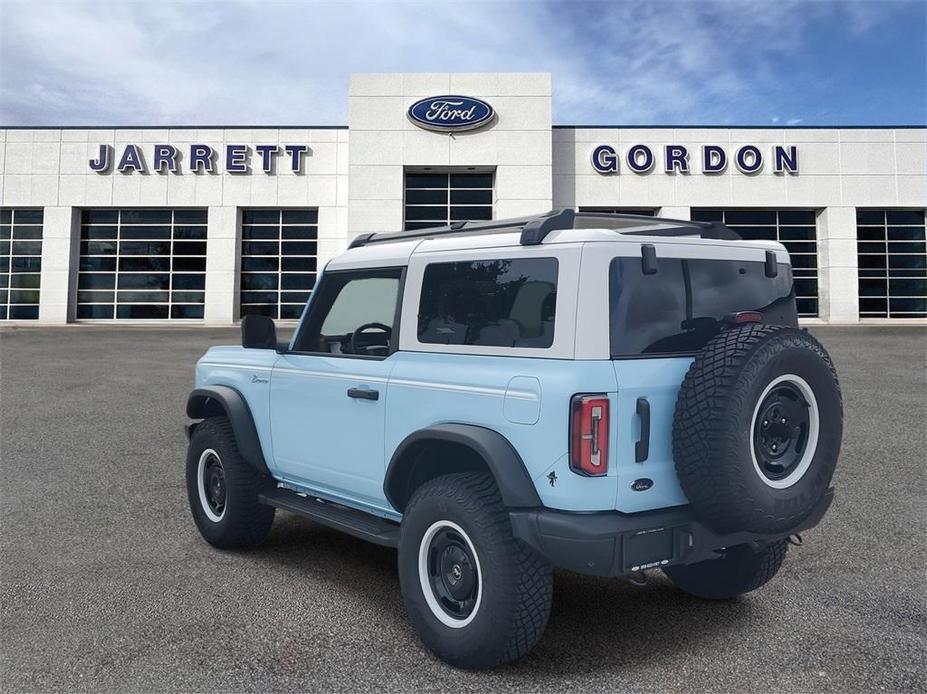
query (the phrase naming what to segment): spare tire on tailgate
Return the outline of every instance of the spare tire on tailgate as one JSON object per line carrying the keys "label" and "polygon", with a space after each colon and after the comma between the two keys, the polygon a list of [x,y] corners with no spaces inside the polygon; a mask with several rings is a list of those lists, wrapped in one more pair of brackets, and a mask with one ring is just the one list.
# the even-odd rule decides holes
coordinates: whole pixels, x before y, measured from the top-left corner
{"label": "spare tire on tailgate", "polygon": [[695,514],[717,532],[747,531],[764,534],[788,532],[809,515],[827,491],[838,457],[842,434],[842,399],[834,367],[824,347],[808,333],[793,327],[749,324],[722,331],[703,348],[691,365],[680,388],[673,423],[673,451],[678,478]]}

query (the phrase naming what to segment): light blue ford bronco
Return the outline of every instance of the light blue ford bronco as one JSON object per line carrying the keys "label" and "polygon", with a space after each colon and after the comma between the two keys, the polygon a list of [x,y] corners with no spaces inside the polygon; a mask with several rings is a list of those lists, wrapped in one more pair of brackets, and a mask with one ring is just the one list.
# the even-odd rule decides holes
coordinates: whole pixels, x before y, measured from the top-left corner
{"label": "light blue ford bronco", "polygon": [[488,667],[523,656],[540,638],[550,614],[553,566],[592,575],[636,578],[660,568],[680,589],[705,598],[729,598],[756,589],[776,575],[792,536],[817,524],[829,506],[842,433],[842,399],[831,359],[817,340],[798,327],[790,259],[779,243],[745,240],[719,224],[560,210],[539,217],[362,235],[322,273],[291,341],[279,345],[271,319],[252,315],[242,319],[242,346],[212,348],[196,363],[196,386],[187,403],[189,447],[186,474],[190,507],[201,536],[220,549],[250,548],[266,540],[278,508],[398,551],[398,572],[407,613],[426,647],[459,668]]}

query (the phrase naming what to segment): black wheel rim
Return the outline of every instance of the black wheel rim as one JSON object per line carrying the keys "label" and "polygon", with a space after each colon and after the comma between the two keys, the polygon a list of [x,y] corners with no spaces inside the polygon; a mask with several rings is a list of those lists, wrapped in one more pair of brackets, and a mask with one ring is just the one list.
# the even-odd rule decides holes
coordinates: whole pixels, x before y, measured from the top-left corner
{"label": "black wheel rim", "polygon": [[462,535],[452,528],[444,527],[437,531],[431,540],[428,549],[428,575],[431,589],[437,602],[446,613],[455,619],[462,620],[470,616],[477,603],[479,588],[479,576],[476,562],[468,544]]}
{"label": "black wheel rim", "polygon": [[210,453],[205,460],[203,468],[203,488],[205,492],[205,500],[211,511],[218,516],[222,516],[226,503],[227,490],[224,469],[218,457]]}
{"label": "black wheel rim", "polygon": [[808,443],[810,424],[809,404],[797,386],[789,382],[784,382],[771,389],[759,406],[753,428],[753,447],[756,460],[761,474],[771,481],[777,481],[787,478],[795,470],[802,460]]}

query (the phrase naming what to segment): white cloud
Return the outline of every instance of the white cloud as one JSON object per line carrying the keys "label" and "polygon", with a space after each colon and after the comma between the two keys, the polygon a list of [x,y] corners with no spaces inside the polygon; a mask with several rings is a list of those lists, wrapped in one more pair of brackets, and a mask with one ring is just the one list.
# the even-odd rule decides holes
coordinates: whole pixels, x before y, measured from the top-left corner
{"label": "white cloud", "polygon": [[555,85],[555,123],[707,122],[722,123],[765,118],[786,89],[776,66],[783,56],[802,50],[809,40],[802,28],[812,19],[838,15],[857,31],[868,30],[883,14],[860,3],[728,2],[718,5],[703,3],[467,3],[433,2],[429,3],[209,2],[3,2],[0,19],[0,122],[11,124],[345,124],[348,75],[353,72],[424,71],[552,71]]}

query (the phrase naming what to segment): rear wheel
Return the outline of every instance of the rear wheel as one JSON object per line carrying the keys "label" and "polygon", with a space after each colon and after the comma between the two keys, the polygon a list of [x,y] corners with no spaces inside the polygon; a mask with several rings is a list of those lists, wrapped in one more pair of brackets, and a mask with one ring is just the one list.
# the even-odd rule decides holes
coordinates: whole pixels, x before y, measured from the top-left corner
{"label": "rear wheel", "polygon": [[204,420],[194,431],[188,448],[186,478],[189,503],[194,520],[201,534],[210,544],[223,549],[237,549],[253,547],[263,542],[269,533],[276,509],[258,502],[258,494],[268,485],[268,479],[259,473],[240,456],[230,422],[222,416]]}
{"label": "rear wheel", "polygon": [[755,590],[768,582],[775,576],[782,564],[787,550],[787,541],[781,540],[756,548],[750,545],[740,545],[726,549],[720,558],[689,565],[674,566],[665,568],[664,572],[678,588],[694,596],[710,599],[728,599]]}
{"label": "rear wheel", "polygon": [[551,606],[552,580],[551,567],[512,536],[510,521],[491,475],[469,473],[442,476],[420,486],[404,511],[399,548],[399,573],[404,601],[411,620],[425,646],[443,660],[462,668],[487,668],[519,658],[535,645],[545,628]]}

